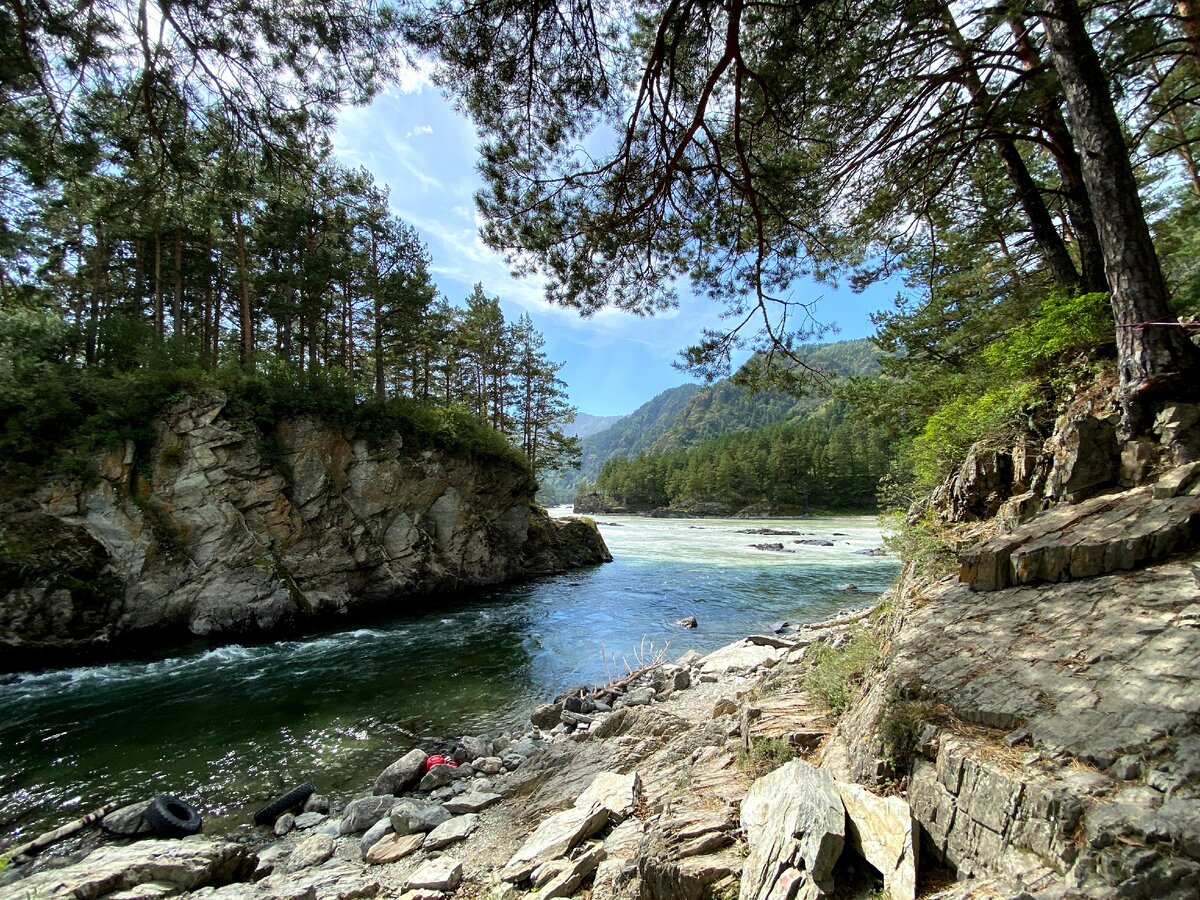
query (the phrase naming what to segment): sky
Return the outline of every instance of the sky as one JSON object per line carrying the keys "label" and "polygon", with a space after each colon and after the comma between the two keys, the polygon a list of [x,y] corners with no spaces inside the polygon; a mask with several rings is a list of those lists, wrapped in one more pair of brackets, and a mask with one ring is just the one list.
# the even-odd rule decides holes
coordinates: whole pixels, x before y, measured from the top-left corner
{"label": "sky", "polygon": [[[380,184],[389,187],[393,211],[419,231],[432,256],[431,273],[441,293],[458,303],[481,281],[488,296],[499,296],[506,319],[511,322],[526,311],[545,338],[549,359],[565,364],[558,375],[567,383],[571,402],[581,412],[597,415],[625,415],[664,390],[694,379],[671,366],[681,349],[696,341],[704,327],[720,327],[718,304],[681,292],[679,308],[649,318],[607,309],[588,318],[545,302],[540,280],[513,278],[502,256],[484,245],[479,236],[474,194],[483,185],[476,169],[476,135],[469,121],[460,115],[420,70],[411,69],[367,106],[343,110],[334,138],[335,152],[343,164],[366,167]],[[886,285],[860,295],[816,285],[799,288],[796,297],[821,298],[814,315],[824,324],[836,324],[840,331],[824,340],[860,338],[871,334],[870,312],[890,306],[896,287]]]}

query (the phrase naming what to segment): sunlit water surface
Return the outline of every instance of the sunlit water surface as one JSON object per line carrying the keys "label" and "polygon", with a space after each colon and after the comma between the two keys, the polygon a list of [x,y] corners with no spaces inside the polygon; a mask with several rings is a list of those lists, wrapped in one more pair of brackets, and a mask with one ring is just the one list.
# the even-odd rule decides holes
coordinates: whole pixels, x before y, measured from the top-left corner
{"label": "sunlit water surface", "polygon": [[[854,553],[881,544],[875,518],[853,517],[789,520],[656,520],[628,517],[600,517],[614,563],[479,594],[430,601],[426,612],[292,641],[204,650],[164,659],[19,675],[0,684],[0,840],[35,833],[112,800],[173,792],[200,806],[208,818],[207,832],[241,829],[263,801],[305,779],[334,795],[368,786],[375,773],[415,742],[516,728],[532,708],[571,684],[600,682],[639,653],[666,648],[672,659],[692,648],[705,652],[782,620],[801,622],[819,619],[885,589],[897,572],[895,560]],[[833,547],[798,545],[795,537],[763,537],[737,533],[755,527],[794,530],[836,542]],[[780,541],[794,553],[765,552],[750,544]],[[695,615],[700,627],[686,631],[674,623]],[[859,596],[838,590],[849,581],[861,589]]]}

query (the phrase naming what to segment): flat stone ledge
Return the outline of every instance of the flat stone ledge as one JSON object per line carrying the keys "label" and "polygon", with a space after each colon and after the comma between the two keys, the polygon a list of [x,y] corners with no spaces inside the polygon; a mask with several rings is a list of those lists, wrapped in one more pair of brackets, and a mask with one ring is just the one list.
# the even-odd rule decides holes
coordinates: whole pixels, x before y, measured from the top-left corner
{"label": "flat stone ledge", "polygon": [[1097,497],[1080,504],[1060,506],[1039,514],[1011,533],[998,536],[960,553],[960,579],[976,591],[997,591],[1011,586],[1079,579],[1142,567],[1193,545],[1200,536],[1200,486],[1195,468],[1186,466],[1165,473],[1156,484],[1126,492]]}

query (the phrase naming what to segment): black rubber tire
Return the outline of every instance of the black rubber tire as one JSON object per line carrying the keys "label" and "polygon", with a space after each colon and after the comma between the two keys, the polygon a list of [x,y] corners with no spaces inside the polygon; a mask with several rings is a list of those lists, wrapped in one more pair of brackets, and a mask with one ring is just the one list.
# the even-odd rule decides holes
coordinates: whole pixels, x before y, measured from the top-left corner
{"label": "black rubber tire", "polygon": [[196,809],[178,797],[163,794],[155,797],[148,806],[144,814],[145,820],[154,834],[165,837],[184,837],[199,833],[202,827],[202,817]]}
{"label": "black rubber tire", "polygon": [[257,812],[254,817],[254,824],[267,826],[273,825],[277,818],[284,813],[300,807],[315,791],[315,787],[312,783],[306,782],[279,797]]}

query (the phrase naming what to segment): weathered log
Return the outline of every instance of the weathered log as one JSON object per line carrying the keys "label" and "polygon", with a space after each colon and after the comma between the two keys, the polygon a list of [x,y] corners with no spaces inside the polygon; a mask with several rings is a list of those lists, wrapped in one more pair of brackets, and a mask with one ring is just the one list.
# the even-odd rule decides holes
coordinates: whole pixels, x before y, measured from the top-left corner
{"label": "weathered log", "polygon": [[110,813],[120,808],[121,804],[113,801],[75,820],[42,835],[27,843],[5,850],[4,854],[15,864],[23,861],[22,857],[29,856],[70,836],[85,828],[98,822]]}

